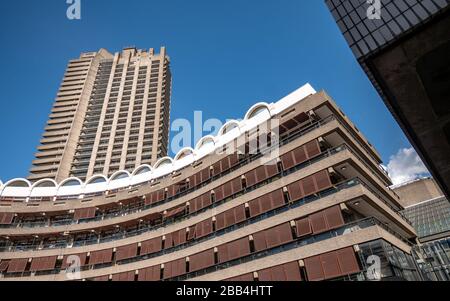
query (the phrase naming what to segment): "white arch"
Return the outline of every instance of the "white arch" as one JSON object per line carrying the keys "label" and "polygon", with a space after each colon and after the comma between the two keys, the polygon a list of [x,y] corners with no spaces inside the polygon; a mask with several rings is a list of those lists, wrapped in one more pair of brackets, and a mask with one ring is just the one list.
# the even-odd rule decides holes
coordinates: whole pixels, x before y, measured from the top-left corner
{"label": "white arch", "polygon": [[269,103],[268,104],[264,102],[260,102],[254,105],[250,108],[245,116],[245,120],[248,120],[254,117],[260,113],[258,111],[262,109],[266,109],[269,114],[269,116],[271,116]]}
{"label": "white arch", "polygon": [[112,190],[120,188],[128,187],[131,179],[131,174],[127,171],[121,170],[116,172],[111,176],[107,185],[107,190]]}
{"label": "white arch", "polygon": [[[146,164],[145,164],[143,165],[142,165],[138,167],[133,171],[132,176],[134,176],[149,172],[152,172],[152,167],[150,165]],[[142,171],[145,170],[147,171]]]}
{"label": "white arch", "polygon": [[[89,185],[104,183],[107,183],[108,181],[107,177],[103,175],[94,175],[87,181],[86,182],[86,186]],[[103,179],[103,181],[95,183],[92,183],[98,179]]]}
{"label": "white arch", "polygon": [[[60,183],[58,188],[67,187],[83,186],[83,183],[79,178],[75,177],[71,177],[69,178],[64,180]],[[78,185],[66,185],[70,182],[77,182],[80,184]]]}
{"label": "white arch", "polygon": [[182,149],[181,149],[176,156],[175,155],[174,161],[177,161],[187,156],[195,154],[194,153],[194,149],[193,149],[190,147],[186,147]]}
{"label": "white arch", "polygon": [[22,197],[24,198],[29,196],[32,184],[28,180],[21,178],[17,178],[9,181],[4,184],[2,189],[1,192],[1,196],[12,197]]}
{"label": "white arch", "polygon": [[[93,175],[85,184],[84,190],[84,194],[95,193],[107,190],[108,182],[108,180],[106,176],[102,175]],[[103,181],[97,182],[95,184],[95,181],[100,179]]]}
{"label": "white arch", "polygon": [[198,141],[195,148],[197,150],[199,150],[204,146],[209,143],[213,143],[211,144],[215,145],[215,140],[214,136],[210,135],[206,135],[208,136],[205,136]]}
{"label": "white arch", "polygon": [[[57,192],[57,196],[58,196],[79,195],[83,193],[83,183],[80,179],[75,177],[71,177],[61,182],[58,187]],[[79,184],[75,185],[66,185],[72,182],[76,182]]]}
{"label": "white arch", "polygon": [[[31,182],[26,179],[20,178],[16,178],[9,181],[4,184],[4,188],[12,187],[16,188],[23,187],[31,188],[32,186]],[[19,183],[24,184],[26,185],[16,186],[16,183]]]}
{"label": "white arch", "polygon": [[[55,180],[51,179],[42,179],[33,184],[32,189],[32,190],[36,188],[57,188],[58,186],[57,182]],[[49,186],[44,184],[47,184],[46,183],[51,185]]]}
{"label": "white arch", "polygon": [[[231,130],[235,128],[241,129],[240,128],[240,122],[236,120],[230,120],[222,126],[222,127],[219,131],[218,137],[219,136],[221,136],[227,133]],[[235,127],[232,127],[233,126]]]}
{"label": "white arch", "polygon": [[30,197],[45,197],[54,196],[56,195],[58,190],[58,186],[57,182],[52,179],[43,179],[38,181],[32,186],[30,194]]}
{"label": "white arch", "polygon": [[[112,175],[109,180],[109,182],[111,182],[117,180],[121,180],[126,178],[130,178],[131,176],[129,172],[124,170],[120,170],[112,174]],[[126,175],[126,177],[118,177],[122,175]]]}
{"label": "white arch", "polygon": [[144,164],[135,169],[132,174],[130,181],[130,185],[135,185],[150,181],[152,179],[153,175],[153,170],[151,166],[146,164]]}
{"label": "white arch", "polygon": [[161,167],[161,165],[167,163],[168,161],[171,166],[173,165],[173,159],[169,157],[164,157],[160,159],[155,163],[154,168],[155,169],[157,169]]}

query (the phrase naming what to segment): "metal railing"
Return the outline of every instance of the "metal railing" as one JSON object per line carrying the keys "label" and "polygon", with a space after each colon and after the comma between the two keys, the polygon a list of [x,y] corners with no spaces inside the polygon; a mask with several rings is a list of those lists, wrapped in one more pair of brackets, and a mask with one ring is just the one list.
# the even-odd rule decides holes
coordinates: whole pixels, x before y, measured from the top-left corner
{"label": "metal railing", "polygon": [[[184,275],[165,280],[175,280],[177,281],[186,280],[224,269],[251,261],[280,253],[322,241],[356,232],[374,226],[378,226],[391,233],[410,246],[413,246],[408,240],[390,228],[385,224],[373,217],[372,217],[348,223],[336,229],[307,237],[295,238],[291,241],[279,246],[250,254],[241,258],[223,263],[218,263],[211,267],[206,268],[199,271],[189,272]],[[263,218],[262,215],[249,221],[244,222],[238,226],[232,226],[218,232],[196,241],[188,242],[182,245],[143,256],[137,256],[133,258],[114,262],[95,265],[88,265],[81,267],[81,271],[85,271],[94,269],[98,269],[120,265],[128,264],[172,253],[199,243],[205,240],[219,236],[258,221]],[[64,273],[66,269],[57,268],[47,271],[41,271],[35,274],[37,276],[52,275]],[[31,276],[31,272],[27,271],[22,273],[4,273],[4,276],[10,278]],[[264,214],[266,219],[271,216],[280,208],[272,211],[274,212]]]}

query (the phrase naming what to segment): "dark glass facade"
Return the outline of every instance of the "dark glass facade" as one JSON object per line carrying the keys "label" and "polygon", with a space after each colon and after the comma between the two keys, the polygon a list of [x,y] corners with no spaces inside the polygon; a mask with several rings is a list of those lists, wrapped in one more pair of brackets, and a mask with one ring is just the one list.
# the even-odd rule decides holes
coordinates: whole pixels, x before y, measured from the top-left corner
{"label": "dark glass facade", "polygon": [[418,234],[419,239],[425,239],[426,237],[449,231],[450,231],[450,204],[444,197],[437,199],[428,201],[409,207],[404,210],[404,214],[411,222]]}
{"label": "dark glass facade", "polygon": [[346,40],[356,57],[359,59],[384,46],[415,26],[425,21],[445,7],[450,3],[448,0],[381,0],[380,19],[372,19],[367,16],[371,11],[371,5],[367,1],[357,0],[327,0],[326,3],[330,10]]}

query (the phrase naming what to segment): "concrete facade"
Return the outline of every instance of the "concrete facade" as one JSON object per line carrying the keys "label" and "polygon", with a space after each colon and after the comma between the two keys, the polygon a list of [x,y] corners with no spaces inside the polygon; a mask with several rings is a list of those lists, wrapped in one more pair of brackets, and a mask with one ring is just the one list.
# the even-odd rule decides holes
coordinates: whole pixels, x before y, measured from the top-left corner
{"label": "concrete facade", "polygon": [[[0,194],[0,280],[43,281],[55,280],[62,281],[68,280],[67,256],[74,255],[84,261],[77,279],[82,281],[135,280],[225,280],[243,277],[248,280],[263,280],[270,276],[275,280],[307,281],[324,280],[367,280],[367,250],[373,243],[390,247],[408,264],[399,270],[390,264],[383,267],[383,278],[400,277],[409,280],[420,279],[412,259],[412,247],[416,240],[416,232],[400,212],[403,208],[398,195],[388,187],[393,184],[381,166],[381,159],[372,145],[325,92],[317,92],[307,85],[273,104],[259,104],[251,108],[243,121],[235,123],[237,127],[227,133],[226,126],[207,149],[200,143],[189,157],[183,157],[181,151],[173,161],[166,159],[157,163],[138,181],[131,178],[121,186],[110,182],[99,193],[87,195],[85,186],[74,187],[67,195],[58,195],[58,189],[48,189],[39,197],[26,196],[27,187],[11,187],[7,183]],[[278,138],[271,134],[267,144],[260,138],[267,135],[265,124],[274,121],[277,126]],[[252,154],[248,146],[256,142],[258,151]],[[275,150],[277,154],[268,161],[263,158]],[[387,262],[391,262],[389,253],[383,253]]]}
{"label": "concrete facade", "polygon": [[170,67],[170,60],[163,46],[157,55],[152,48],[147,51],[129,47],[118,53],[112,54],[103,49],[93,53],[82,53],[78,59],[72,60],[69,63],[46,127],[28,179],[33,182],[46,179],[52,179],[59,183],[71,177],[86,181],[97,175],[105,175],[109,177],[121,170],[132,171],[139,166],[146,164],[154,164],[160,158],[166,156],[167,151],[170,111],[171,78]]}

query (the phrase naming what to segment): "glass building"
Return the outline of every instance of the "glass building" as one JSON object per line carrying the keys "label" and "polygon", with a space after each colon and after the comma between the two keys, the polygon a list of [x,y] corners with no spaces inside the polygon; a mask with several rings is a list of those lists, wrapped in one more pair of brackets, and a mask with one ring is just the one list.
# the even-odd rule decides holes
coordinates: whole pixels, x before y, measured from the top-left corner
{"label": "glass building", "polygon": [[450,55],[450,17],[449,0],[325,0],[327,5],[345,39],[356,58],[387,106],[439,185],[446,196],[450,197],[450,127],[450,111],[448,103],[450,96]]}
{"label": "glass building", "polygon": [[418,234],[418,245],[414,247],[414,255],[422,273],[423,278],[429,280],[450,280],[450,204],[446,198],[442,196],[442,192],[432,178],[425,178],[404,184],[393,189],[400,196],[402,204],[407,204],[402,214],[411,222]]}

